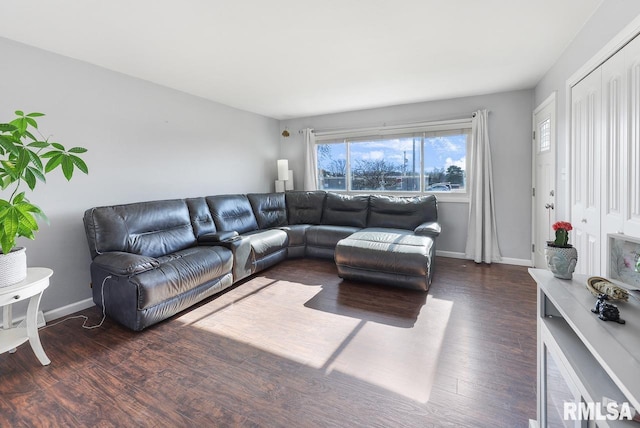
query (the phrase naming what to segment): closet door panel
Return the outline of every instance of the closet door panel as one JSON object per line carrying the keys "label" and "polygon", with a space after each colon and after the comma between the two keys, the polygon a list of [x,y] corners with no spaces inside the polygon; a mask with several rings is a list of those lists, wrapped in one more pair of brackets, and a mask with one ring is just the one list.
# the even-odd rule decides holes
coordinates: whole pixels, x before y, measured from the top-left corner
{"label": "closet door panel", "polygon": [[600,202],[601,174],[601,122],[602,118],[601,107],[602,79],[602,71],[599,67],[572,88],[571,159],[571,221],[575,230],[576,246],[579,254],[576,272],[592,275],[599,275],[601,271],[600,236],[601,208]]}
{"label": "closet door panel", "polygon": [[602,65],[602,153],[601,188],[602,196],[601,200],[602,216],[601,222],[602,246],[602,260],[608,260],[608,253],[606,235],[610,233],[621,233],[623,229],[624,208],[626,204],[624,196],[626,191],[626,159],[625,154],[627,139],[627,77],[625,55],[619,52]]}
{"label": "closet door panel", "polygon": [[625,166],[627,172],[625,182],[626,186],[625,193],[624,221],[623,230],[625,234],[640,237],[640,39],[636,38],[623,49],[627,66],[627,75],[629,82],[628,97],[629,95],[628,134],[628,143],[624,150],[626,159]]}
{"label": "closet door panel", "polygon": [[582,228],[574,228],[572,242],[578,253],[578,261],[576,265],[576,273],[581,273],[593,276],[598,276],[601,274],[596,271],[594,267],[601,265],[601,247],[599,237],[586,231]]}

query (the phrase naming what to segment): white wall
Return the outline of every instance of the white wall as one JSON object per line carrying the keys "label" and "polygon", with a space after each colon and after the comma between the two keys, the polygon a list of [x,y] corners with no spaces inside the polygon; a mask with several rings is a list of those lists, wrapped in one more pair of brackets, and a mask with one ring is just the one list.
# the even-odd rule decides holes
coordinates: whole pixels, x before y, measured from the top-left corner
{"label": "white wall", "polygon": [[0,38],[0,55],[2,59],[0,70],[0,121],[8,121],[16,109],[46,113],[40,121],[42,131],[67,147],[82,146],[89,149],[85,158],[90,170],[87,176],[79,172],[69,184],[58,171],[30,196],[31,201],[42,208],[50,219],[50,225],[43,225],[35,241],[21,240],[19,244],[27,247],[28,265],[51,267],[55,273],[41,303],[44,312],[90,298],[89,254],[82,222],[83,212],[90,207],[149,200],[221,194],[270,191],[275,177],[275,161],[279,150],[278,121],[235,109],[71,59]]}
{"label": "white wall", "polygon": [[535,88],[535,105],[538,105],[556,90],[557,110],[557,192],[556,215],[558,219],[569,219],[569,197],[567,185],[569,166],[567,131],[568,120],[566,116],[567,100],[566,84],[568,79],[593,57],[628,24],[640,14],[640,0],[604,0],[602,4],[567,48],[552,68],[548,71]]}
{"label": "white wall", "polygon": [[[303,181],[304,147],[302,137],[298,131],[305,128],[323,129],[344,128],[353,128],[423,121],[433,121],[469,117],[473,111],[482,108],[489,109],[489,127],[496,192],[496,214],[500,248],[507,261],[528,263],[531,258],[531,136],[533,90],[525,90],[503,93],[405,105],[280,121],[281,130],[288,128],[292,136],[286,139],[280,137],[281,157],[289,159],[290,168],[294,170],[295,187],[301,190]],[[439,218],[444,229],[438,241],[437,250],[464,254],[467,229],[468,203],[439,203]]]}

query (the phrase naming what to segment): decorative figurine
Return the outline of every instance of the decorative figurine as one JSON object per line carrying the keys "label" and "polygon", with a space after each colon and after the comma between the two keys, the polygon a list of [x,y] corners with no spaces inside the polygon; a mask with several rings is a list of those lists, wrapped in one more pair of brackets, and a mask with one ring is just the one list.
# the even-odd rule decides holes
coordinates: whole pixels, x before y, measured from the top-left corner
{"label": "decorative figurine", "polygon": [[625,324],[625,320],[620,318],[619,311],[616,305],[612,304],[606,302],[609,298],[607,294],[599,294],[598,299],[594,307],[591,311],[598,314],[599,319],[606,321],[613,321],[617,322],[621,324]]}

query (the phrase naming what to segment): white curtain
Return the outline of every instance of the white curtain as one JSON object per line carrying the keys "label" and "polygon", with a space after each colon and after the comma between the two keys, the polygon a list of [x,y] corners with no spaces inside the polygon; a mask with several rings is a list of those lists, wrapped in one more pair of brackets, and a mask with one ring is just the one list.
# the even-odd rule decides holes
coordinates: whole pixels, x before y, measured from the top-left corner
{"label": "white curtain", "polygon": [[304,178],[304,190],[308,191],[317,190],[318,186],[317,173],[317,152],[315,144],[315,136],[312,129],[308,128],[303,130],[303,133],[306,150]]}
{"label": "white curtain", "polygon": [[470,200],[467,241],[465,253],[467,258],[472,259],[477,263],[490,263],[501,260],[500,251],[498,245],[495,215],[495,208],[491,158],[488,130],[488,110],[479,110],[474,113],[472,124],[471,149],[470,157],[471,174],[469,178],[470,188]]}

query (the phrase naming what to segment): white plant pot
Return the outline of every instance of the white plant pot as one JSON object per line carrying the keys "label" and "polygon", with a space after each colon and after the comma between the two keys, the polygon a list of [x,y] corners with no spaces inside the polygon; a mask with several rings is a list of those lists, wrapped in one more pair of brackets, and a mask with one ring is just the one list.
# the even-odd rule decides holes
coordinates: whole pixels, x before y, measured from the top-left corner
{"label": "white plant pot", "polygon": [[552,246],[548,244],[545,250],[545,254],[548,266],[550,270],[554,275],[556,277],[562,279],[571,279],[576,266],[578,257],[577,250],[575,247],[571,246],[564,247]]}
{"label": "white plant pot", "polygon": [[7,254],[0,253],[0,287],[6,287],[20,282],[26,278],[27,274],[26,249],[23,247],[16,247]]}

